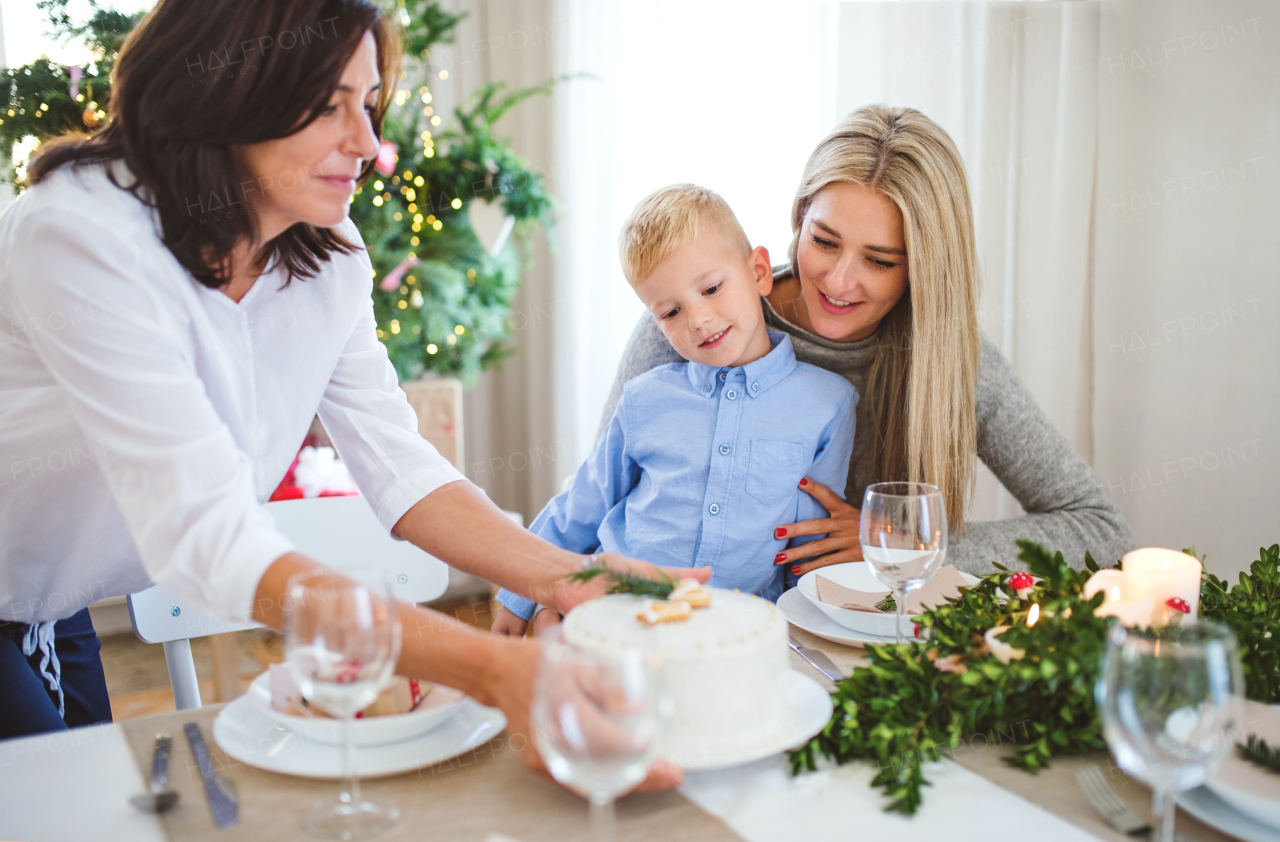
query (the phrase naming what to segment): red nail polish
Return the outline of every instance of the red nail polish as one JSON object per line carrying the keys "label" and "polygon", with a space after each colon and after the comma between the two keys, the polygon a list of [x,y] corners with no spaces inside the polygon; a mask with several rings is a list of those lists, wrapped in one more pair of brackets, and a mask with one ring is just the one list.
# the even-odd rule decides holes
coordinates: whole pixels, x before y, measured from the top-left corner
{"label": "red nail polish", "polygon": [[786,557],[785,553],[780,553],[775,556],[774,564],[779,564],[785,561]]}
{"label": "red nail polish", "polygon": [[799,565],[796,565],[791,568],[791,573],[794,575],[800,575],[800,569]]}
{"label": "red nail polish", "polygon": [[775,529],[775,538],[784,538],[787,534],[787,530],[783,527],[779,527]]}
{"label": "red nail polish", "polygon": [[807,478],[802,478],[800,482],[801,487],[802,486],[806,486],[809,482]]}

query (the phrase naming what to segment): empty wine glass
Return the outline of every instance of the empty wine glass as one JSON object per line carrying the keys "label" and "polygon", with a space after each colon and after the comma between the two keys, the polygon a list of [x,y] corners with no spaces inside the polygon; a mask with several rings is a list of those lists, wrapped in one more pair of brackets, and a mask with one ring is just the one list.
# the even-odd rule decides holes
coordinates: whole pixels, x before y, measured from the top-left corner
{"label": "empty wine glass", "polygon": [[1201,619],[1189,624],[1147,629],[1114,627],[1110,632],[1102,670],[1095,689],[1106,740],[1120,767],[1151,786],[1153,793],[1153,842],[1172,842],[1176,793],[1204,784],[1230,750],[1243,722],[1243,680],[1237,644],[1228,626]]}
{"label": "empty wine glass", "polygon": [[392,826],[400,815],[394,800],[380,803],[364,799],[357,777],[351,724],[357,713],[372,704],[391,679],[401,646],[401,625],[389,584],[378,567],[347,570],[345,576],[329,571],[299,574],[289,579],[284,607],[284,642],[286,666],[307,701],[342,722],[344,788],[336,800],[329,799],[316,804],[305,816],[305,827],[314,836],[347,840],[370,837]]}
{"label": "empty wine glass", "polygon": [[860,520],[860,537],[863,556],[878,579],[891,588],[896,606],[895,628],[897,644],[904,643],[903,628],[907,595],[924,585],[942,565],[947,547],[947,528],[945,504],[940,489],[930,484],[910,482],[889,482],[870,485],[865,491]]}
{"label": "empty wine glass", "polygon": [[592,834],[595,842],[611,842],[614,838],[614,800],[644,779],[663,723],[666,704],[660,657],[636,648],[620,647],[607,653],[588,651],[565,644],[558,629],[545,635],[530,721],[538,750],[554,779],[589,799]]}

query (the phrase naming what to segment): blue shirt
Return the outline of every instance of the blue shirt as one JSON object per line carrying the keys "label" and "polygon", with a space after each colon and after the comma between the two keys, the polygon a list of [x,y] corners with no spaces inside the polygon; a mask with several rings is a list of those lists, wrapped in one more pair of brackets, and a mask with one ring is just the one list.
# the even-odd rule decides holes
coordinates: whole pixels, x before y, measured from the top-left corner
{"label": "blue shirt", "polygon": [[[692,362],[663,365],[630,380],[595,453],[581,465],[570,488],[550,501],[529,529],[557,546],[579,553],[614,552],[669,567],[711,566],[713,587],[737,588],[775,601],[784,589],[786,571],[772,560],[789,542],[773,536],[777,526],[829,515],[798,483],[806,475],[842,495],[852,450],[858,394],[843,377],[796,360],[790,336],[770,330],[771,352],[745,366],[716,368]],[[536,604],[504,590],[497,599],[520,618],[529,619]],[[790,541],[801,544],[823,536],[808,536]]]}

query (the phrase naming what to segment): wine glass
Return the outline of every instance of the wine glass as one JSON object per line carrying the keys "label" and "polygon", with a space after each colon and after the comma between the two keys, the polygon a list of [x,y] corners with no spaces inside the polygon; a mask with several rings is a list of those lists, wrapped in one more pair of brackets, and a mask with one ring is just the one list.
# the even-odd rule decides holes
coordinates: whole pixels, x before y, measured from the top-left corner
{"label": "wine glass", "polygon": [[344,787],[337,800],[327,799],[316,804],[305,816],[305,827],[314,836],[346,840],[369,837],[389,828],[400,816],[395,802],[378,803],[364,799],[357,778],[351,724],[357,713],[373,703],[392,677],[401,646],[401,624],[390,586],[379,567],[348,569],[344,575],[328,571],[297,574],[289,579],[284,606],[284,642],[286,666],[307,701],[342,721]]}
{"label": "wine glass", "polygon": [[1153,842],[1173,842],[1176,793],[1204,784],[1233,747],[1234,735],[1243,726],[1243,679],[1237,644],[1228,626],[1203,619],[1192,623],[1148,629],[1112,627],[1095,693],[1106,740],[1120,767],[1151,786],[1153,793]]}
{"label": "wine glass", "polygon": [[644,780],[669,704],[666,698],[660,657],[637,648],[622,647],[606,652],[589,651],[566,644],[559,628],[545,634],[530,716],[535,743],[553,778],[589,799],[592,835],[595,842],[611,842],[615,838],[614,803],[616,797]]}
{"label": "wine glass", "polygon": [[913,482],[872,483],[865,491],[860,520],[860,537],[863,556],[878,579],[891,588],[896,605],[895,629],[896,643],[904,643],[903,628],[907,595],[924,585],[942,565],[947,547],[946,509],[941,492],[935,485]]}

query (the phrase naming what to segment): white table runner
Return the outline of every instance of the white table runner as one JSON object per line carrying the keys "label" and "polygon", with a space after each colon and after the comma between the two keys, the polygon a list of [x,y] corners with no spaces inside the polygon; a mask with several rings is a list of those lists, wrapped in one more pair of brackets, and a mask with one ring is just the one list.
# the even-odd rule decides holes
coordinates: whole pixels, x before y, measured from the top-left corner
{"label": "white table runner", "polygon": [[924,803],[916,815],[910,818],[882,811],[886,802],[879,789],[869,786],[876,770],[868,764],[820,765],[818,771],[791,777],[786,757],[773,757],[734,769],[688,774],[681,793],[707,812],[722,820],[748,842],[847,842],[851,839],[891,839],[897,842],[938,842],[989,842],[996,827],[1019,828],[1018,836],[1033,833],[1037,842],[1096,842],[1096,837],[992,783],[953,762],[945,760],[926,769],[926,777],[933,785],[924,790]]}
{"label": "white table runner", "polygon": [[132,842],[166,842],[157,818],[130,807],[128,797],[144,790],[144,785],[118,724],[107,724],[0,742],[0,839],[48,842],[93,842],[97,840],[128,840]]}

